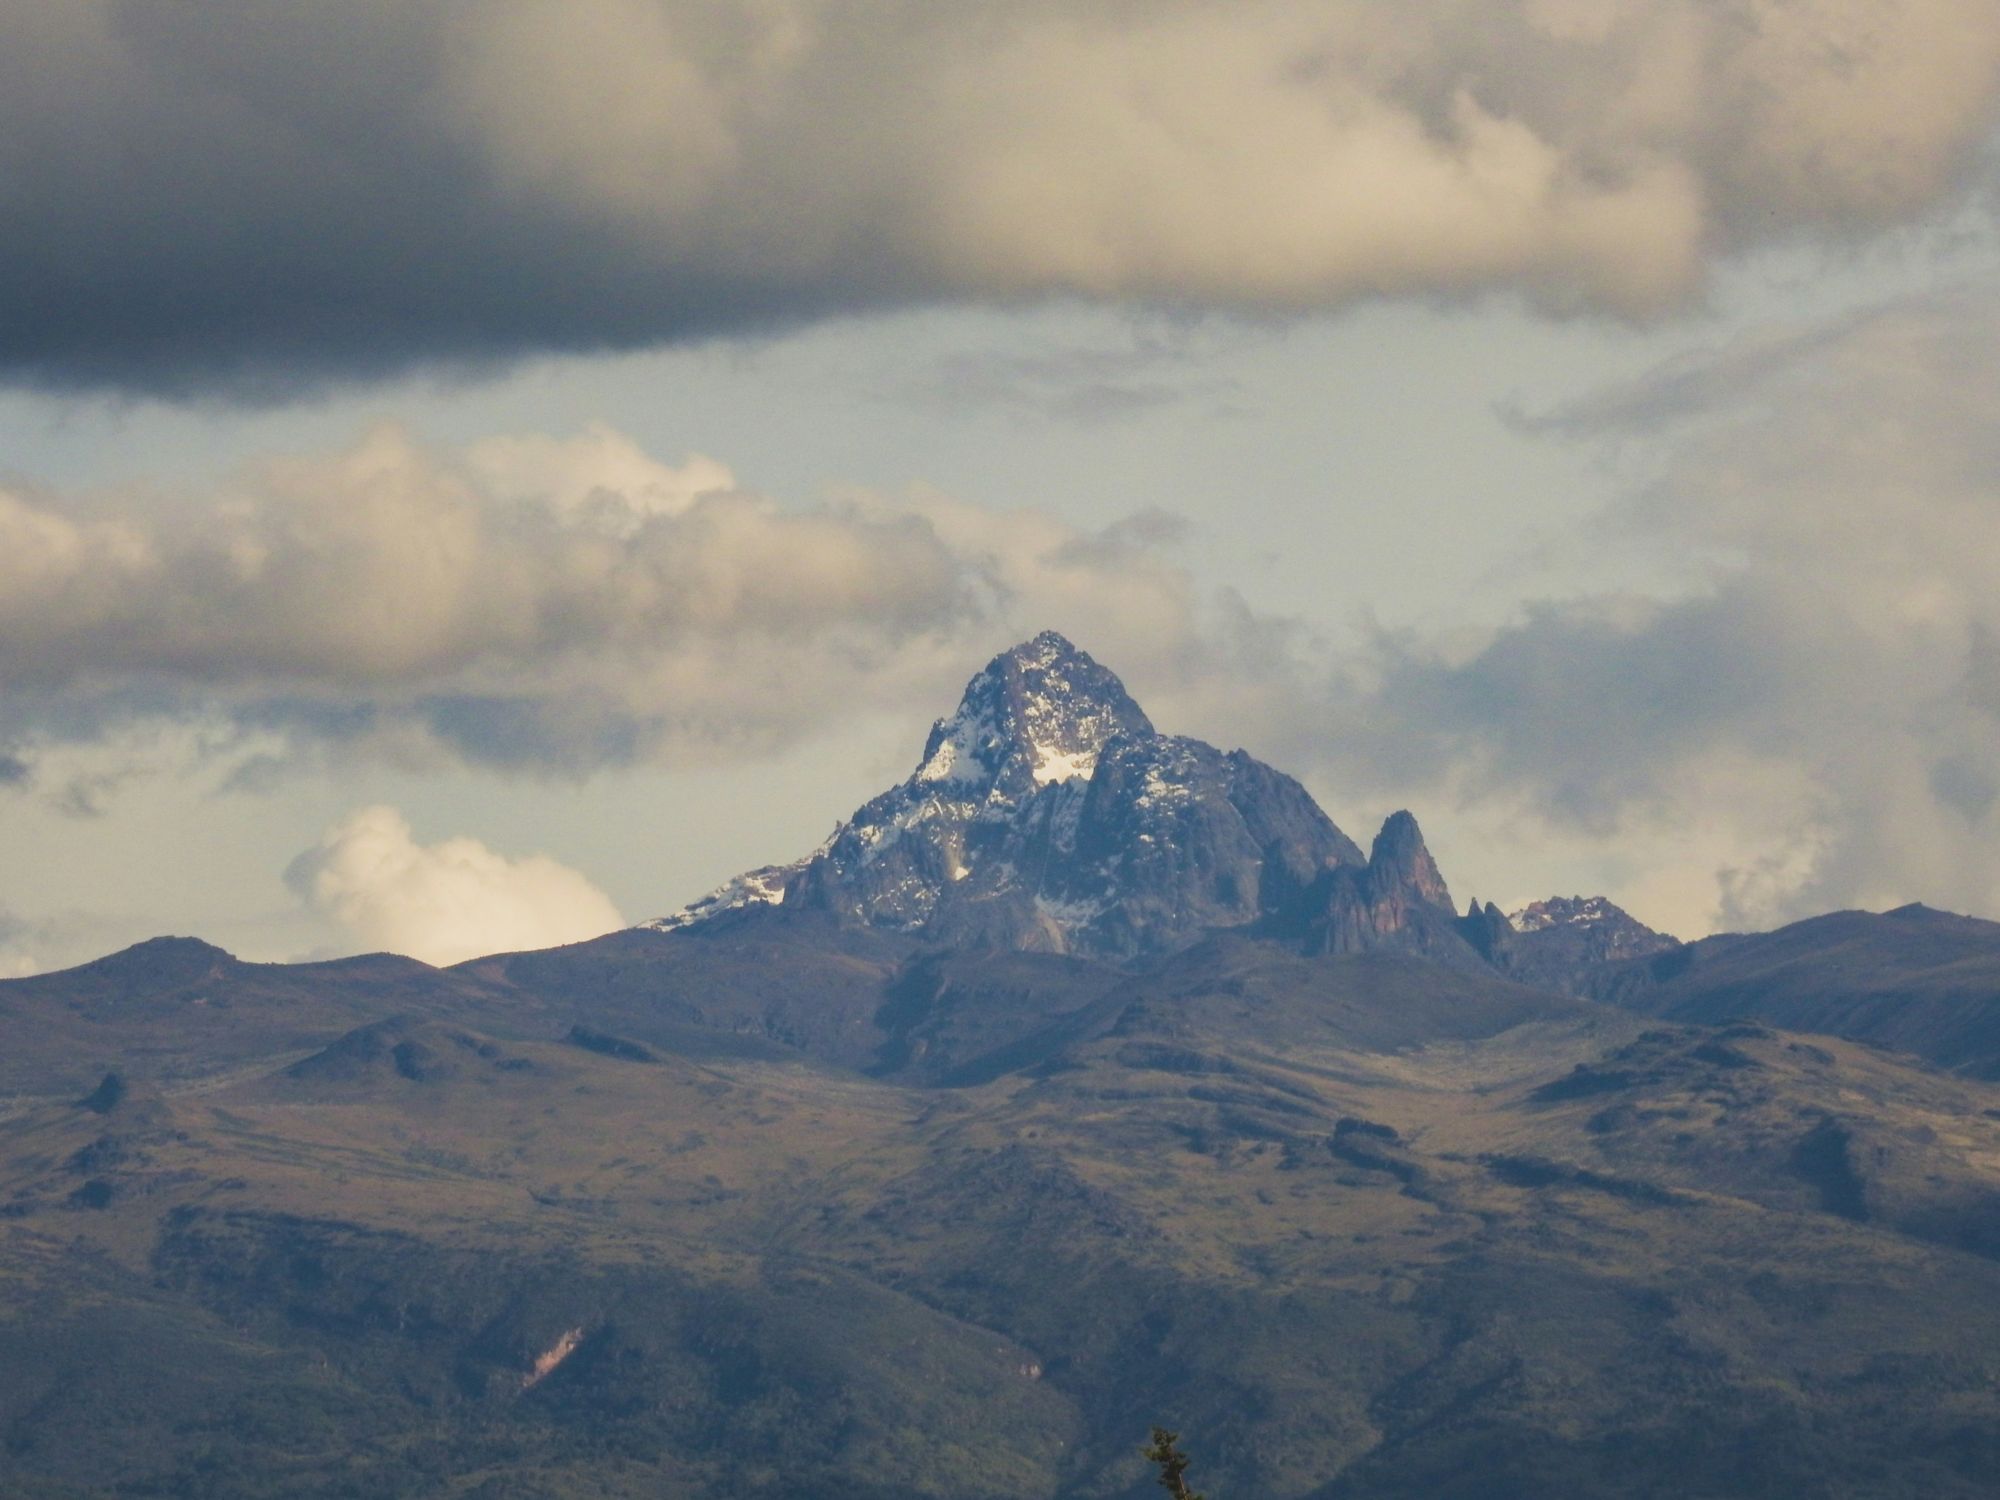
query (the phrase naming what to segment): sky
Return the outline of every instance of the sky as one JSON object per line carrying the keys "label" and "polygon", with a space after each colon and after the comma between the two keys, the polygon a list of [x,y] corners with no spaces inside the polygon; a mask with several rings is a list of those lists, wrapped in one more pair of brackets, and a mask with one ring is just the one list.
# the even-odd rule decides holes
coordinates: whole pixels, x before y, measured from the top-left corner
{"label": "sky", "polygon": [[1413,809],[1460,900],[1602,893],[1681,937],[1914,900],[2000,919],[2000,0],[1066,0],[479,0],[0,1],[0,692],[0,976],[64,967],[160,933],[196,934],[258,961],[391,949],[437,962],[576,939],[672,911],[743,868],[796,857],[916,761],[925,730],[994,651],[1053,627],[1119,672],[1160,727],[1242,747],[1291,772],[1363,844],[1390,810]]}

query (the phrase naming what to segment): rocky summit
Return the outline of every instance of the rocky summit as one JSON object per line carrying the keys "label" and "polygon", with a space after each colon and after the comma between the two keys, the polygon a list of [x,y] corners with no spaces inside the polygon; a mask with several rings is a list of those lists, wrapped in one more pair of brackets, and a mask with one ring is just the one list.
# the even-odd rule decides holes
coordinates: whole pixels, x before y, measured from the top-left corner
{"label": "rocky summit", "polygon": [[1106,957],[1135,957],[1175,951],[1216,930],[1245,929],[1323,954],[1402,946],[1460,962],[1479,961],[1413,816],[1399,811],[1387,821],[1368,856],[1324,813],[1298,781],[1245,753],[1158,731],[1115,674],[1057,633],[1045,632],[998,655],[970,680],[955,711],[934,724],[912,774],[856,811],[817,852],[793,864],[752,871],[654,926],[671,930],[745,908],[778,905],[820,910],[866,926],[919,934],[932,941]]}
{"label": "rocky summit", "polygon": [[1648,927],[1602,896],[1551,897],[1532,903],[1508,916],[1512,931],[1552,948],[1562,945],[1576,962],[1610,962],[1647,957],[1679,947],[1677,939]]}

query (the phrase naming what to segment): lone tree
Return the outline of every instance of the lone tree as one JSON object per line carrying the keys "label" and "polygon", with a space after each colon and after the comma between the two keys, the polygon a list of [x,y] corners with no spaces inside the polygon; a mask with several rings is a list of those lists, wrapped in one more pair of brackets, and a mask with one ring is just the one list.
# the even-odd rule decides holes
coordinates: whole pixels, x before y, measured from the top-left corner
{"label": "lone tree", "polygon": [[1158,1483],[1176,1500],[1204,1500],[1204,1496],[1188,1487],[1185,1477],[1190,1461],[1177,1447],[1179,1434],[1159,1426],[1154,1426],[1151,1431],[1152,1443],[1145,1451],[1145,1457],[1160,1468]]}

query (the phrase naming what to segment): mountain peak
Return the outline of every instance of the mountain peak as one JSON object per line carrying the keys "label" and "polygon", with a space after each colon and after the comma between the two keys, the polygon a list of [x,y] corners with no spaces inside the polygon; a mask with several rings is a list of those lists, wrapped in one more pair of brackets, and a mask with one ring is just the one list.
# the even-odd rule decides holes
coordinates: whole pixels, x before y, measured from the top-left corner
{"label": "mountain peak", "polygon": [[913,781],[947,790],[955,796],[1001,793],[1013,801],[1038,786],[1090,775],[1102,750],[1114,738],[1152,736],[1153,725],[1116,676],[1057,632],[1046,631],[995,656],[967,685],[954,713],[934,723]]}
{"label": "mountain peak", "polygon": [[1001,653],[995,660],[1011,659],[1045,664],[1064,657],[1075,657],[1085,655],[1061,632],[1047,629]]}
{"label": "mountain peak", "polygon": [[1386,946],[1424,953],[1454,962],[1482,961],[1466,930],[1469,924],[1475,932],[1483,928],[1483,915],[1459,918],[1441,873],[1426,846],[1414,816],[1401,810],[1387,818],[1374,840],[1366,864],[1331,871],[1306,937],[1310,950],[1339,954]]}
{"label": "mountain peak", "polygon": [[651,927],[670,931],[732,912],[778,907],[825,911],[858,924],[920,934],[935,942],[1129,956],[1186,946],[1208,930],[1297,921],[1327,870],[1362,864],[1361,854],[1296,781],[1245,754],[1158,732],[1117,676],[1060,634],[1048,630],[995,656],[969,680],[955,711],[933,725],[914,773],[855,811],[818,851],[793,864],[754,871]]}
{"label": "mountain peak", "polygon": [[1398,810],[1386,820],[1371,847],[1369,867],[1373,881],[1383,888],[1407,889],[1433,905],[1456,911],[1444,880],[1426,845],[1415,816],[1406,810]]}
{"label": "mountain peak", "polygon": [[1604,896],[1551,897],[1528,905],[1506,916],[1507,932],[1501,935],[1498,961],[1504,972],[1525,981],[1559,989],[1570,989],[1579,973],[1591,966],[1651,956],[1680,947],[1678,940],[1645,925]]}
{"label": "mountain peak", "polygon": [[147,939],[80,967],[99,975],[140,976],[155,980],[192,983],[236,962],[234,957],[225,950],[196,938],[180,936],[162,936]]}
{"label": "mountain peak", "polygon": [[[651,927],[665,931],[774,907],[829,913],[843,922],[907,933],[941,945],[1046,950],[1122,958],[1173,951],[1213,931],[1240,930],[1330,954],[1392,945],[1462,964],[1482,964],[1412,814],[1398,811],[1385,822],[1367,860],[1297,781],[1241,752],[1158,732],[1117,676],[1057,632],[1046,631],[995,656],[969,680],[955,711],[933,725],[912,775],[857,809],[817,851],[791,864],[754,870]],[[1496,909],[1474,920],[1475,935],[1506,927]]]}
{"label": "mountain peak", "polygon": [[1508,915],[1509,923],[1516,932],[1524,935],[1561,929],[1602,931],[1616,934],[1622,944],[1653,944],[1664,947],[1675,946],[1677,940],[1642,924],[1607,898],[1600,896],[1557,896],[1534,902]]}

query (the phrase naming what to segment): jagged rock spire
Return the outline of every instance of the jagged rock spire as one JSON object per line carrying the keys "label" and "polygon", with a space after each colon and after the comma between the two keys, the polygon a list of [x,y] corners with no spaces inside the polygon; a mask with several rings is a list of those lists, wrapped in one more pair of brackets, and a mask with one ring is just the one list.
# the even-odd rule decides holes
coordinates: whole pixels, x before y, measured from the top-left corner
{"label": "jagged rock spire", "polygon": [[1428,850],[1413,814],[1399,810],[1386,820],[1373,843],[1368,863],[1362,868],[1333,871],[1328,878],[1306,938],[1308,948],[1325,953],[1345,953],[1387,947],[1407,949],[1458,962],[1477,959],[1442,876]]}

